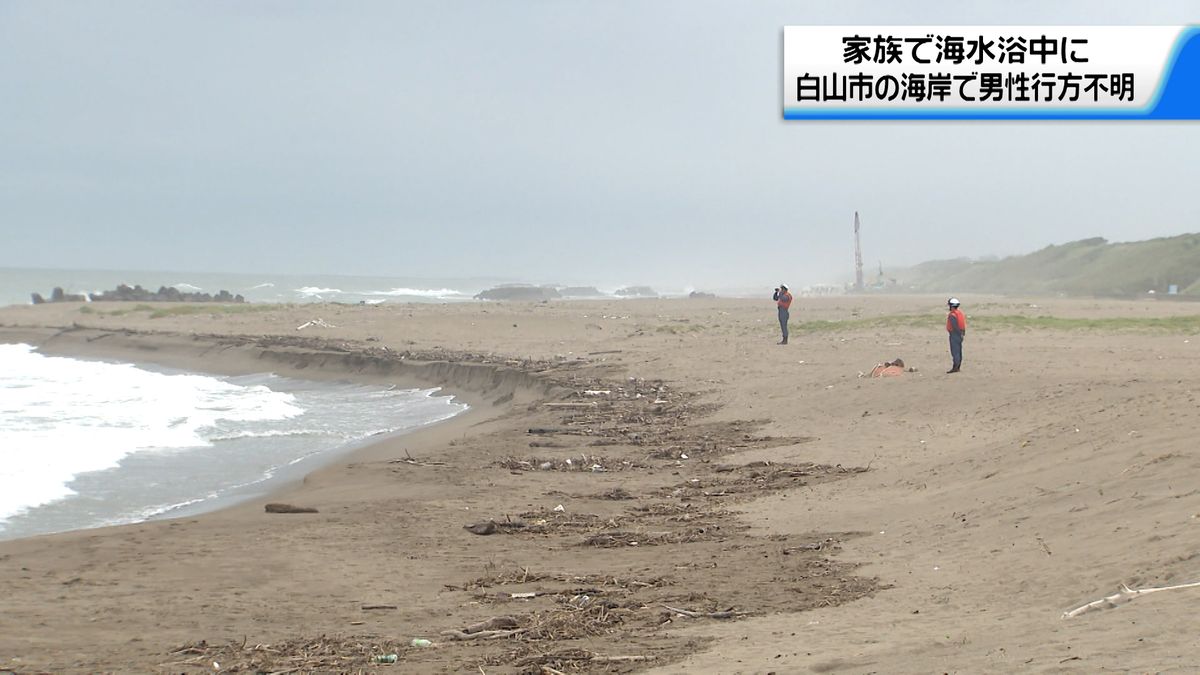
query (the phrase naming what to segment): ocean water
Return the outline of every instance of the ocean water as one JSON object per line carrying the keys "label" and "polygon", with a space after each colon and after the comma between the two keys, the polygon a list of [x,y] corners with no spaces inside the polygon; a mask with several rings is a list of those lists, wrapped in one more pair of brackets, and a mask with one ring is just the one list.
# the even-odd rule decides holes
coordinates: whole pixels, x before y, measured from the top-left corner
{"label": "ocean water", "polygon": [[467,407],[434,391],[299,380],[268,374],[222,377],[128,364],[44,356],[28,345],[0,344],[0,539],[191,514],[264,493],[277,482],[305,472],[373,436],[410,430],[453,416]]}
{"label": "ocean water", "polygon": [[[442,303],[471,301],[480,291],[507,283],[527,282],[540,285],[540,280],[521,280],[487,277],[465,278],[427,278],[306,275],[230,274],[148,271],[60,270],[0,268],[0,307],[17,304],[30,304],[33,291],[48,297],[55,286],[61,287],[69,294],[96,293],[114,288],[120,284],[139,285],[152,291],[162,286],[174,287],[182,291],[215,294],[222,290],[241,295],[249,302],[274,303],[335,302],[347,303],[420,302]],[[638,283],[599,283],[591,281],[576,281],[562,285],[580,286],[594,285],[611,298],[617,289]],[[696,287],[654,287],[662,297],[684,297]],[[758,296],[762,291],[706,288],[727,297]]]}
{"label": "ocean water", "polygon": [[33,291],[48,297],[54,287],[61,286],[67,293],[78,294],[111,290],[120,284],[139,285],[152,291],[162,286],[172,286],[182,291],[216,294],[221,290],[243,295],[250,302],[279,303],[320,302],[370,303],[391,302],[451,302],[471,300],[480,291],[506,281],[492,278],[454,279],[421,279],[400,277],[312,276],[250,274],[184,273],[153,271],[55,270],[0,268],[0,306],[30,303]]}

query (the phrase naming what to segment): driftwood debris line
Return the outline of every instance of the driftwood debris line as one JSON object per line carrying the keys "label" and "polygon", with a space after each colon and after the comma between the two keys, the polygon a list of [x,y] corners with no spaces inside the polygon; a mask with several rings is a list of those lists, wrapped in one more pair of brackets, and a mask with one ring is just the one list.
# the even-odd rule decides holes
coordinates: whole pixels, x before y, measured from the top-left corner
{"label": "driftwood debris line", "polygon": [[1064,612],[1062,616],[1063,619],[1073,618],[1081,614],[1098,609],[1114,608],[1131,601],[1140,596],[1156,592],[1200,587],[1200,581],[1163,587],[1153,587],[1138,589],[1132,589],[1127,585],[1123,584],[1117,593],[1085,604],[1072,610]]}
{"label": "driftwood debris line", "polygon": [[570,649],[527,657],[517,662],[517,666],[540,665],[558,662],[607,664],[652,661],[658,657],[651,655],[602,655],[595,652],[579,649]]}
{"label": "driftwood debris line", "polygon": [[[699,422],[718,407],[701,402],[702,393],[675,389],[660,382],[635,379],[603,380],[573,368],[583,365],[572,361],[522,362],[515,364],[494,356],[478,357],[463,354],[390,351],[385,347],[291,335],[264,339],[282,346],[344,351],[389,360],[468,361],[517,365],[546,385],[545,397],[514,408],[514,414],[529,413],[526,442],[573,448],[570,458],[551,452],[542,457],[506,457],[498,463],[512,471],[583,471],[599,474],[636,468],[655,468],[687,461],[689,482],[652,489],[643,496],[649,502],[683,510],[645,511],[646,522],[636,522],[640,512],[611,518],[582,513],[529,512],[530,522],[506,517],[482,520],[463,527],[474,535],[513,533],[584,535],[575,545],[626,547],[696,542],[737,536],[732,525],[707,521],[718,514],[692,504],[719,508],[707,492],[753,496],[770,489],[786,489],[854,470],[810,465],[767,462],[713,470],[709,460],[742,450],[796,444],[809,439],[762,435],[763,420]],[[669,592],[651,592],[649,597],[630,597],[635,591],[680,583],[686,579],[663,578],[642,580],[563,573],[532,573],[528,568],[466,583],[461,590],[542,580],[574,584],[570,589],[517,589],[505,599],[550,596],[554,599],[526,605],[530,611],[518,617],[497,617],[478,624],[438,626],[446,643],[490,654],[484,664],[524,667],[547,673],[645,667],[645,662],[669,660],[679,653],[674,649],[655,654],[620,654],[643,649],[617,646],[663,622],[657,601],[670,601]],[[359,666],[379,652],[409,654],[409,648],[358,637],[356,644],[322,645],[323,666]],[[690,595],[681,603],[719,611],[705,611],[662,605],[663,611],[691,619],[735,620],[748,614],[713,600]],[[610,458],[588,455],[587,446],[601,443],[618,447]],[[391,463],[414,466],[441,465],[405,454]],[[606,499],[637,500],[638,496],[613,487]],[[566,649],[568,641],[586,640],[590,649]],[[761,611],[771,611],[771,605],[747,599]],[[556,651],[536,655],[531,650],[558,647]],[[617,654],[601,654],[596,649],[618,650]],[[628,530],[619,527],[629,518]],[[695,521],[697,511],[706,518]]]}

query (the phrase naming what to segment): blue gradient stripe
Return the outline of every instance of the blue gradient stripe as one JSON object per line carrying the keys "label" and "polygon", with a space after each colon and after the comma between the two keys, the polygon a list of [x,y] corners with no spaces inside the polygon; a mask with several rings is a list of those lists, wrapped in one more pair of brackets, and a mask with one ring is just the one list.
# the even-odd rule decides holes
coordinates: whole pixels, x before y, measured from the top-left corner
{"label": "blue gradient stripe", "polygon": [[1200,26],[1186,28],[1177,39],[1156,92],[1146,105],[1136,108],[988,108],[980,109],[964,108],[922,109],[916,108],[827,110],[803,108],[784,108],[784,119],[791,120],[1200,120]]}

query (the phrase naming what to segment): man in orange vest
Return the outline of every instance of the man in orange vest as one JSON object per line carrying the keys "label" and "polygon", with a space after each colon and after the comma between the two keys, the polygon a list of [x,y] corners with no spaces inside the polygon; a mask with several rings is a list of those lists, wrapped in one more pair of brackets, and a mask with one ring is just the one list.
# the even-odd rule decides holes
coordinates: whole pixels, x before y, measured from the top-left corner
{"label": "man in orange vest", "polygon": [[948,313],[946,327],[949,334],[950,350],[952,358],[952,367],[946,374],[956,373],[960,371],[962,359],[962,345],[967,326],[965,316],[959,309],[960,301],[953,297],[948,300]]}
{"label": "man in orange vest", "polygon": [[786,285],[782,284],[774,292],[773,299],[777,302],[778,314],[782,335],[782,340],[777,344],[784,345],[788,344],[788,332],[789,310],[793,299]]}

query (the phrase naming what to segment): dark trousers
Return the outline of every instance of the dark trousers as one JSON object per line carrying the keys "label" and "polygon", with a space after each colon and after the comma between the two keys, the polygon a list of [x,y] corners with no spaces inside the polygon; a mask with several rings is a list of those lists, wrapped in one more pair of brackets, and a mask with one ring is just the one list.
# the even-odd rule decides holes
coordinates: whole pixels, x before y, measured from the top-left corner
{"label": "dark trousers", "polygon": [[788,332],[789,310],[781,308],[778,309],[778,314],[782,335],[782,341],[787,343],[788,337]]}
{"label": "dark trousers", "polygon": [[960,367],[962,360],[962,353],[963,335],[961,331],[951,331],[949,335],[950,350],[952,358],[952,367],[956,369]]}

